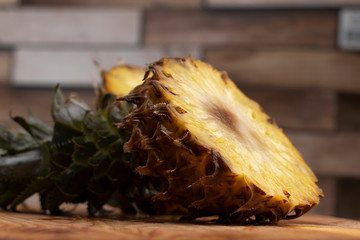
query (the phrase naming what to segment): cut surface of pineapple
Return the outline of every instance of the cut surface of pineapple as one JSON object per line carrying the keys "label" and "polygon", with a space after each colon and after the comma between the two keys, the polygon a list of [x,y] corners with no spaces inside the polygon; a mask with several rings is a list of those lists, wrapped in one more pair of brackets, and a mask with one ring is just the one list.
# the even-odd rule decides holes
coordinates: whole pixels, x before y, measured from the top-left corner
{"label": "cut surface of pineapple", "polygon": [[125,146],[125,150],[138,152],[140,166],[137,171],[143,175],[155,176],[165,181],[162,191],[154,197],[154,202],[160,202],[162,207],[168,209],[178,205],[177,209],[182,208],[187,215],[187,219],[214,214],[231,221],[240,222],[275,222],[281,219],[300,216],[319,203],[319,198],[322,194],[316,183],[317,179],[311,170],[280,128],[273,124],[257,103],[246,97],[235,85],[224,72],[219,72],[208,64],[188,58],[164,58],[149,67],[144,83],[122,99],[137,103],[138,108],[126,118],[122,126],[133,130],[132,137]]}
{"label": "cut surface of pineapple", "polygon": [[165,64],[157,67],[164,75],[158,82],[170,91],[162,91],[166,98],[171,99],[171,104],[184,110],[187,113],[177,114],[177,118],[182,121],[183,127],[187,128],[198,139],[199,143],[209,148],[217,150],[224,158],[231,171],[255,184],[268,194],[286,199],[289,198],[290,202],[296,205],[301,203],[318,202],[318,188],[314,182],[315,177],[298,152],[281,130],[276,125],[269,123],[269,117],[262,110],[258,104],[245,96],[226,75],[216,71],[203,62],[187,60],[182,63],[172,60],[165,60]]}
{"label": "cut surface of pineapple", "polygon": [[108,71],[102,71],[102,75],[104,87],[107,91],[119,97],[123,96],[130,92],[133,88],[142,83],[143,78],[145,73],[145,70],[139,67],[127,65],[122,65],[114,67]]}

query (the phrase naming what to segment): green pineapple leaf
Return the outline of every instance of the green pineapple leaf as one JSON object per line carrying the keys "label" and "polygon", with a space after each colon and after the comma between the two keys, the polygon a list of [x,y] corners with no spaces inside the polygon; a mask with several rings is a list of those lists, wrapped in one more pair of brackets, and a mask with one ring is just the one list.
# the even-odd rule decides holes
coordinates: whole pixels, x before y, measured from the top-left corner
{"label": "green pineapple leaf", "polygon": [[51,140],[52,134],[52,129],[46,124],[32,116],[30,112],[28,114],[28,120],[22,117],[16,116],[12,119],[16,122],[24,129],[37,141],[43,142]]}

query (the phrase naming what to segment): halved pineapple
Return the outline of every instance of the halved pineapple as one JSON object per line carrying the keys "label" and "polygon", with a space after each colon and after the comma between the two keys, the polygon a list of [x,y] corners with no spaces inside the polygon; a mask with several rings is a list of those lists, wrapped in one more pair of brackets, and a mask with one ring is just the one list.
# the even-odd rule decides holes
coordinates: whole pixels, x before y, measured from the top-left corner
{"label": "halved pineapple", "polygon": [[104,88],[109,92],[119,97],[123,96],[130,92],[133,88],[142,83],[143,77],[144,79],[145,70],[139,67],[127,65],[120,65],[115,67],[108,71],[102,71],[101,73],[102,75]]}
{"label": "halved pineapple", "polygon": [[125,151],[137,153],[136,162],[139,166],[136,171],[142,175],[153,177],[159,184],[159,193],[152,198],[159,213],[182,212],[188,220],[203,216],[218,215],[219,219],[238,223],[245,223],[253,221],[267,223],[300,216],[319,203],[319,198],[323,194],[316,184],[317,178],[279,127],[270,122],[268,117],[257,103],[246,97],[235,85],[224,72],[219,72],[208,64],[188,58],[164,58],[150,65],[143,84],[121,99],[135,103],[138,107],[118,125],[132,131],[131,139],[123,146]]}

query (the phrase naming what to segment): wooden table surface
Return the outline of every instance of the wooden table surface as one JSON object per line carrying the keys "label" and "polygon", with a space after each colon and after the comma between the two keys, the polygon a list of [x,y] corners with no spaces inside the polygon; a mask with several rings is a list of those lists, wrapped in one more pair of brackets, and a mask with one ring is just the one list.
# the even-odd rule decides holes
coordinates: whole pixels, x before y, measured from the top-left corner
{"label": "wooden table surface", "polygon": [[204,221],[200,221],[193,223],[179,223],[175,219],[165,218],[125,218],[115,214],[110,215],[106,218],[87,218],[84,214],[84,207],[80,207],[69,215],[63,216],[48,216],[39,212],[33,208],[27,209],[28,212],[17,213],[0,211],[0,239],[35,239],[39,240],[52,239],[84,239],[88,240],[93,239],[120,239],[124,240],[141,239],[161,239],[165,240],[190,239],[204,239],[209,240],[216,239],[220,240],[225,239],[300,239],[360,239],[360,222],[343,219],[309,214],[294,220],[285,220],[276,225],[266,226],[245,226],[221,225]]}

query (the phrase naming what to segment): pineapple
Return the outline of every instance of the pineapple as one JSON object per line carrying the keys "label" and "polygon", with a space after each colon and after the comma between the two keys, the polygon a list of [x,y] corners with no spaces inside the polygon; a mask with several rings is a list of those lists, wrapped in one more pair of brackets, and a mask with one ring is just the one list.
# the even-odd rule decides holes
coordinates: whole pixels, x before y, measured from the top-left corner
{"label": "pineapple", "polygon": [[301,156],[279,128],[270,122],[268,117],[257,104],[246,97],[223,72],[219,72],[206,63],[188,58],[164,58],[148,66],[147,72],[137,67],[120,66],[102,74],[106,91],[100,89],[96,113],[92,111],[84,102],[72,97],[66,100],[57,86],[54,93],[52,112],[54,127],[50,128],[30,115],[27,120],[18,116],[13,119],[28,132],[14,132],[4,129],[0,130],[0,207],[15,210],[16,206],[35,193],[39,193],[43,210],[50,214],[60,214],[59,206],[64,202],[87,202],[89,214],[94,215],[102,210],[104,204],[110,203],[119,207],[126,213],[141,212],[151,214],[183,214],[182,220],[191,220],[204,216],[218,216],[221,222],[246,224],[251,223],[271,223],[300,216],[319,203],[319,198],[322,194],[316,183],[316,178]]}
{"label": "pineapple", "polygon": [[109,71],[102,71],[101,74],[103,79],[103,83],[104,87],[108,92],[112,93],[118,97],[124,96],[125,95],[138,85],[140,85],[144,76],[145,70],[141,68],[135,66],[125,65],[122,65],[114,67]]}
{"label": "pineapple", "polygon": [[273,124],[257,103],[246,97],[235,85],[224,72],[219,72],[206,63],[188,58],[164,58],[149,66],[144,82],[121,100],[137,104],[137,108],[124,118],[118,126],[132,132],[129,140],[124,146],[124,151],[137,153],[136,161],[136,172],[142,175],[157,178],[162,184],[157,194],[153,197],[154,207],[160,214],[180,210],[184,215],[183,220],[191,220],[202,216],[217,215],[221,221],[240,223],[258,222],[269,223],[300,216],[319,203],[319,197],[323,195],[316,184],[317,178],[279,127]]}

